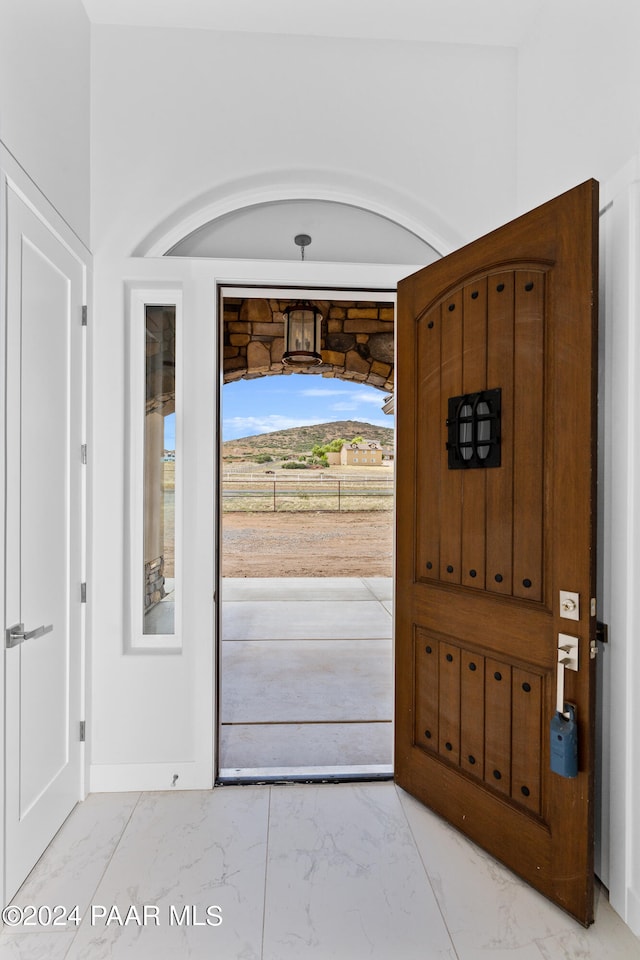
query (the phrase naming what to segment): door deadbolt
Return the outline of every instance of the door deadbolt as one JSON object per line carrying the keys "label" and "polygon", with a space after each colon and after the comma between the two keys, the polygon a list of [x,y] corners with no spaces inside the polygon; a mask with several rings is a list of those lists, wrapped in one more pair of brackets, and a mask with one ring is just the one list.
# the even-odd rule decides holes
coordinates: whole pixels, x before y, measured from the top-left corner
{"label": "door deadbolt", "polygon": [[579,593],[560,590],[560,616],[565,619],[580,620],[579,603]]}

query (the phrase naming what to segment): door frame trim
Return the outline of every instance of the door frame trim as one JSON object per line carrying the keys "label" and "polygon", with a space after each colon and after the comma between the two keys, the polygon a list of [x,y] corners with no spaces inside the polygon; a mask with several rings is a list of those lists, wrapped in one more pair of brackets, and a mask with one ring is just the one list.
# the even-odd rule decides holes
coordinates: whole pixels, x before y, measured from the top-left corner
{"label": "door frame trim", "polygon": [[[221,776],[220,743],[221,727],[220,710],[222,673],[220,664],[222,611],[220,598],[222,594],[222,533],[223,523],[222,500],[222,418],[224,297],[270,298],[284,300],[303,295],[304,299],[321,300],[334,299],[354,302],[376,298],[394,303],[394,370],[396,361],[397,285],[375,288],[370,285],[356,289],[353,285],[344,287],[268,284],[259,286],[243,284],[226,284],[218,282],[216,288],[218,339],[216,409],[216,467],[214,480],[215,488],[215,583],[214,592],[217,599],[214,616],[215,638],[214,662],[215,666],[214,691],[214,784],[245,783],[286,782],[344,782],[393,779],[393,756],[389,771],[386,765],[359,765],[345,769],[344,773],[333,767],[240,768],[238,777]],[[395,531],[396,499],[394,482],[393,510],[394,544],[392,563],[392,579],[395,584]],[[395,642],[392,617],[392,656]]]}
{"label": "door frame trim", "polygon": [[603,851],[611,904],[634,933],[640,937],[640,840],[633,830],[634,813],[640,802],[640,772],[638,765],[640,738],[640,703],[634,691],[640,681],[640,660],[634,654],[634,643],[640,624],[640,598],[637,587],[640,559],[639,515],[637,501],[637,475],[640,452],[638,426],[640,419],[640,385],[635,375],[640,359],[640,340],[636,331],[640,286],[638,251],[640,247],[640,153],[601,186],[601,327],[600,331],[602,444],[599,501],[599,528],[602,538],[598,576],[598,617],[608,623],[611,643],[598,652],[603,685],[602,740],[602,794],[601,825],[605,847]]}

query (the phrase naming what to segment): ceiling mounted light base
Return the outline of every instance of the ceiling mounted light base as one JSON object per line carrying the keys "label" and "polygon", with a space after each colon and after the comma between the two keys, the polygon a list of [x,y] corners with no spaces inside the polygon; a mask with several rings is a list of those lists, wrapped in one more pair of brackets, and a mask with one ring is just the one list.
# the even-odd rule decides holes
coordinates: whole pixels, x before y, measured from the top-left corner
{"label": "ceiling mounted light base", "polygon": [[307,234],[299,234],[294,237],[294,241],[296,245],[300,247],[301,253],[301,259],[304,260],[305,258],[305,247],[311,244],[312,240],[311,236]]}

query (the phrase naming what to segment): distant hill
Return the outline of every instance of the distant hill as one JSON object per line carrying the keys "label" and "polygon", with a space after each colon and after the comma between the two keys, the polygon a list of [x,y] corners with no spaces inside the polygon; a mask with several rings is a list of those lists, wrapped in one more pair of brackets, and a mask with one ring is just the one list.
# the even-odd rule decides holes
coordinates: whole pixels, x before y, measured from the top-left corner
{"label": "distant hill", "polygon": [[369,440],[375,440],[386,446],[393,446],[394,432],[392,427],[380,427],[362,421],[346,420],[293,428],[223,442],[223,458],[250,458],[258,454],[268,454],[278,458],[300,454],[309,453],[314,445],[318,444],[322,445],[339,438],[350,440],[357,435]]}

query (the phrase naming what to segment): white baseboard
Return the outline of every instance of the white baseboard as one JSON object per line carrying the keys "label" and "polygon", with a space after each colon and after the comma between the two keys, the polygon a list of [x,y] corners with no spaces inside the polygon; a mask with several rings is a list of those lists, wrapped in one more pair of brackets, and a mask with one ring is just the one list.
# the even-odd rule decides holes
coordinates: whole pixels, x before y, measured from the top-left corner
{"label": "white baseboard", "polygon": [[640,938],[640,892],[633,889],[629,888],[627,892],[627,915],[625,921],[635,935]]}
{"label": "white baseboard", "polygon": [[91,793],[102,792],[161,791],[176,789],[180,790],[191,789],[211,789],[213,785],[211,766],[202,763],[190,762],[169,763],[92,764],[90,768],[90,781],[89,788]]}

